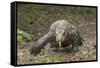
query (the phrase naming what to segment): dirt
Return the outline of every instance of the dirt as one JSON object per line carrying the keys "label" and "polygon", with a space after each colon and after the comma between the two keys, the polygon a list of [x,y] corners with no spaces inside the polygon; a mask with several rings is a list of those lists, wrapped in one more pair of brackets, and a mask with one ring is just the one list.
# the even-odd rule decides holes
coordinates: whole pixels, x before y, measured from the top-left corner
{"label": "dirt", "polygon": [[23,44],[21,43],[17,45],[17,50],[18,48],[17,53],[17,63],[18,65],[23,64],[31,64],[46,63],[50,63],[61,62],[65,62],[80,61],[87,61],[96,60],[96,45],[97,47],[96,42],[96,24],[94,21],[93,23],[85,24],[83,24],[79,25],[79,28],[81,36],[84,38],[83,45],[79,47],[79,51],[74,53],[70,52],[56,52],[50,49],[50,43],[46,44],[46,47],[43,49],[42,49],[41,53],[36,56],[35,56],[29,53],[31,52],[29,51],[32,46],[36,46],[33,44],[37,41],[33,40],[30,42],[24,42]]}

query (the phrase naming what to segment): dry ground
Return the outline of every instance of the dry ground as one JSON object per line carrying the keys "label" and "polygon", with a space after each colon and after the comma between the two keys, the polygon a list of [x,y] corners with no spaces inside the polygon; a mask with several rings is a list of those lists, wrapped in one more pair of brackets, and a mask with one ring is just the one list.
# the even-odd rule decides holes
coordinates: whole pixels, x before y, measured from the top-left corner
{"label": "dry ground", "polygon": [[30,42],[33,43],[33,44],[30,45],[28,41],[28,43],[18,44],[17,49],[18,49],[17,52],[17,64],[30,64],[45,63],[49,63],[60,62],[64,62],[79,61],[85,61],[92,60],[96,60],[96,45],[97,47],[96,42],[96,23],[92,22],[94,23],[87,24],[83,24],[79,25],[80,32],[82,37],[84,38],[83,44],[84,45],[79,47],[79,51],[73,54],[69,52],[57,52],[53,51],[49,48],[50,44],[48,43],[46,47],[44,48],[40,54],[36,56],[32,55],[31,55],[29,51],[32,46],[34,46],[34,44],[35,41]]}

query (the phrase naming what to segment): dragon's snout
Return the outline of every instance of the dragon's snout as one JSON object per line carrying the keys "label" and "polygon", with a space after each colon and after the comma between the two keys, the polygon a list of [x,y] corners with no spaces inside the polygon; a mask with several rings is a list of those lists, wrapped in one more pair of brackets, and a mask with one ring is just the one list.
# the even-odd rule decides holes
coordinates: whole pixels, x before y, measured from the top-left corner
{"label": "dragon's snout", "polygon": [[60,43],[64,42],[65,38],[62,34],[60,34],[56,36],[56,40],[59,45],[59,47],[62,47],[62,44]]}

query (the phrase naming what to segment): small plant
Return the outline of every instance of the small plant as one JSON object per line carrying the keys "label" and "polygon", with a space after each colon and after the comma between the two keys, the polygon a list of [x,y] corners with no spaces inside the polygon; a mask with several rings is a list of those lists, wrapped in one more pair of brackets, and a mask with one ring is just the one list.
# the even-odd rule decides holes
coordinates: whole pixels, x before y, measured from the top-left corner
{"label": "small plant", "polygon": [[26,40],[31,40],[33,36],[33,35],[23,31],[19,29],[17,29],[17,40],[18,42],[22,42]]}

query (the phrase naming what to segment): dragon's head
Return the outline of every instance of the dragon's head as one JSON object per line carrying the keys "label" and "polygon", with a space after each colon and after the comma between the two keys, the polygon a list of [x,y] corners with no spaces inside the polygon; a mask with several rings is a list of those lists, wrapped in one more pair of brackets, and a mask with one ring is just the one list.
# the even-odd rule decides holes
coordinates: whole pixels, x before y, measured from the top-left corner
{"label": "dragon's head", "polygon": [[62,47],[61,43],[63,43],[65,39],[65,29],[64,29],[60,32],[55,34],[58,34],[56,36],[56,40],[59,45],[59,47]]}

